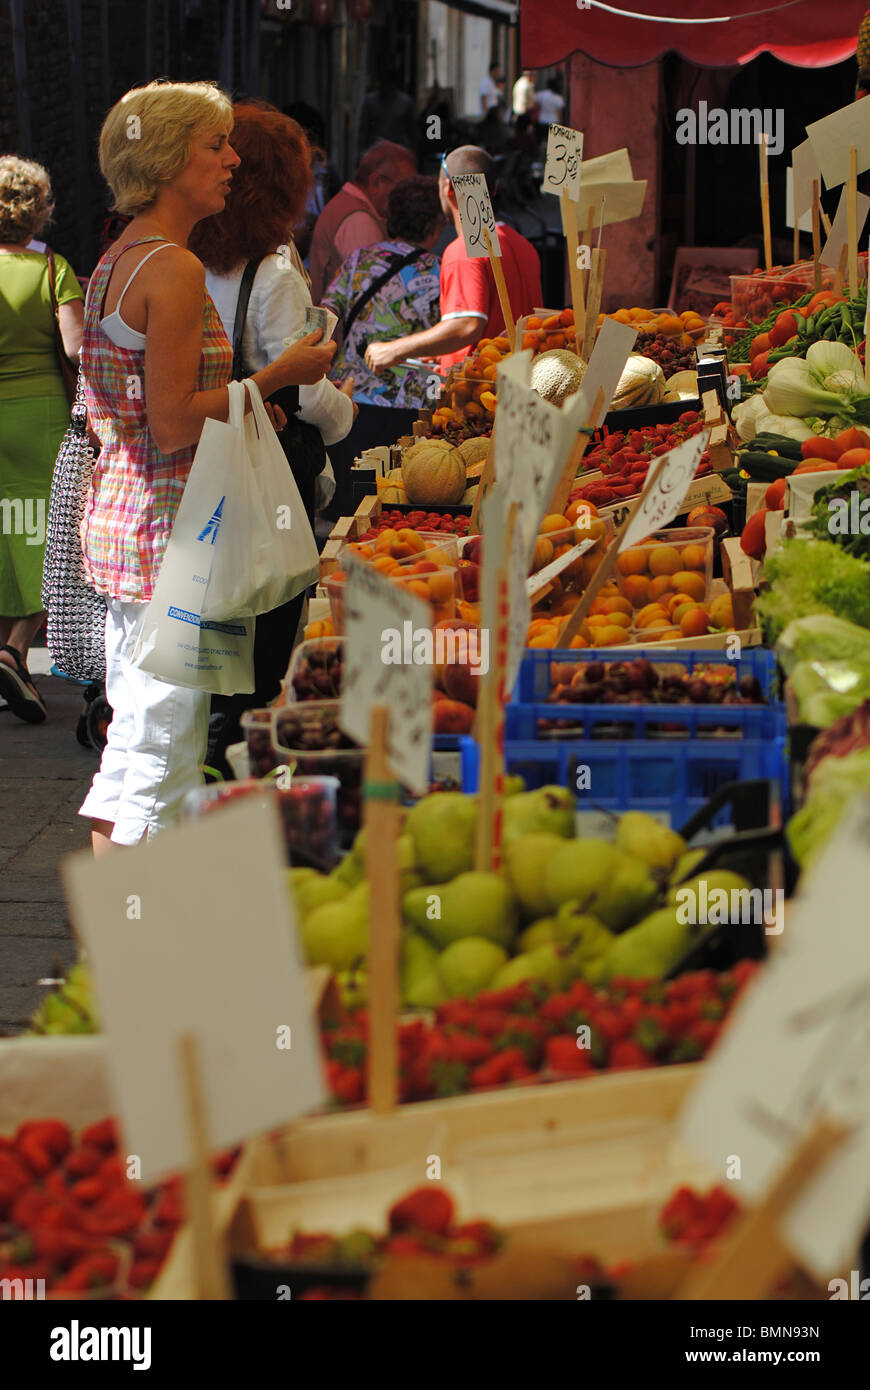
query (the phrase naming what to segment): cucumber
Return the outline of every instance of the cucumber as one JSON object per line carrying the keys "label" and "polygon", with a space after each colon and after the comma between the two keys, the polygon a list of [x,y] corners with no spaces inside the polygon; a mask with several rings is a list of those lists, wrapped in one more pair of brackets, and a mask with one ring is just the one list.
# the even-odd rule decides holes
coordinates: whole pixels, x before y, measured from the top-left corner
{"label": "cucumber", "polygon": [[750,452],[763,452],[774,448],[779,455],[799,461],[802,459],[801,442],[788,437],[761,432],[750,443]]}
{"label": "cucumber", "polygon": [[797,464],[794,459],[776,456],[763,452],[749,451],[738,455],[740,465],[750,476],[751,480],[772,482],[782,477],[788,477],[794,470]]}

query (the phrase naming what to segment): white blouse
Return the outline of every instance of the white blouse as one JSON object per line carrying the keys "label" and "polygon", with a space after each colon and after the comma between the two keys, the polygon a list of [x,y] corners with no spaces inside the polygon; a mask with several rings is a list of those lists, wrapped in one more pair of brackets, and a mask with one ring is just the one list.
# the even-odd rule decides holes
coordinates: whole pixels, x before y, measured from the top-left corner
{"label": "white blouse", "polygon": [[[258,267],[251,290],[243,339],[243,354],[246,366],[252,373],[260,370],[284,353],[283,339],[298,331],[304,324],[306,309],[312,305],[310,290],[303,276],[286,256],[279,252],[267,255]],[[326,447],[346,437],[353,422],[353,402],[326,377],[314,385],[302,385],[299,389],[300,409],[299,418],[319,429]],[[228,336],[232,340],[235,316],[244,264],[240,265],[228,274],[220,276],[206,270],[206,285]]]}

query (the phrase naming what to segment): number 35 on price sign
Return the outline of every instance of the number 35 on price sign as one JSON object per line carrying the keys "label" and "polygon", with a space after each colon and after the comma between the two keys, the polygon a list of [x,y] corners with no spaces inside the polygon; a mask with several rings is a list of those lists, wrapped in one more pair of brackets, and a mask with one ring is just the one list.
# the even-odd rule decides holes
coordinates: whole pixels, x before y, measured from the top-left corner
{"label": "number 35 on price sign", "polygon": [[583,141],[583,133],[553,123],[549,128],[545,171],[542,192],[560,194],[564,191],[575,201],[579,198]]}
{"label": "number 35 on price sign", "polygon": [[495,219],[485,177],[482,173],[453,175],[452,183],[456,196],[467,253],[472,259],[491,256],[500,257],[501,253],[498,235],[495,230]]}

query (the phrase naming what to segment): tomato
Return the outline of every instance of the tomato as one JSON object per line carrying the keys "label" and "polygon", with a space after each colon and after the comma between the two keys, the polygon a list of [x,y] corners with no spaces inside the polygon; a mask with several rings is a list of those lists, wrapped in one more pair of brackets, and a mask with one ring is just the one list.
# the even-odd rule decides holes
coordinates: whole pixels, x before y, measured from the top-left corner
{"label": "tomato", "polygon": [[842,451],[870,447],[870,436],[864,431],[853,427],[838,435],[835,442],[840,445]]}
{"label": "tomato", "polygon": [[845,469],[851,469],[861,467],[870,462],[870,448],[852,448],[843,452],[837,461],[838,468]]}
{"label": "tomato", "polygon": [[822,437],[813,437],[801,442],[801,454],[804,459],[810,458],[836,461],[843,451],[843,446],[835,440]]}

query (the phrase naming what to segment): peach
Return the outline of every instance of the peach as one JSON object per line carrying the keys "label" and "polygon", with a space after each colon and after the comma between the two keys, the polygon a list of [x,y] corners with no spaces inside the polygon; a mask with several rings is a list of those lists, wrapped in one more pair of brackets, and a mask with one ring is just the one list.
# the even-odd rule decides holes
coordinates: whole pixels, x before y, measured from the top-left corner
{"label": "peach", "polygon": [[705,577],[696,571],[685,570],[677,572],[671,576],[671,587],[675,592],[687,594],[698,603],[702,603],[706,594],[706,584]]}
{"label": "peach", "polygon": [[696,637],[705,635],[709,630],[709,620],[708,615],[702,607],[697,606],[685,613],[680,621],[680,632],[682,637]]}
{"label": "peach", "polygon": [[645,575],[637,574],[629,574],[623,577],[621,585],[623,595],[627,601],[635,607],[641,607],[647,604],[650,598],[650,585]]}
{"label": "peach", "polygon": [[682,551],[682,564],[688,570],[704,570],[706,566],[707,556],[707,548],[699,544],[691,544],[684,547]]}
{"label": "peach", "polygon": [[664,575],[653,578],[649,583],[649,600],[654,601],[658,599],[670,589],[670,576]]}
{"label": "peach", "polygon": [[680,553],[674,546],[657,545],[649,551],[649,571],[654,576],[672,575],[678,572],[681,567]]}
{"label": "peach", "polygon": [[647,552],[640,548],[630,548],[619,554],[617,561],[617,568],[622,576],[644,574],[647,570]]}

